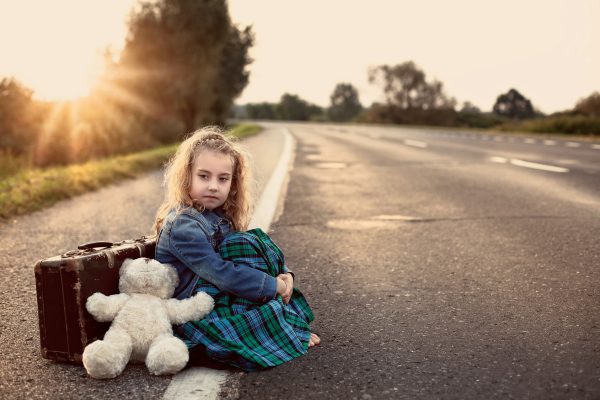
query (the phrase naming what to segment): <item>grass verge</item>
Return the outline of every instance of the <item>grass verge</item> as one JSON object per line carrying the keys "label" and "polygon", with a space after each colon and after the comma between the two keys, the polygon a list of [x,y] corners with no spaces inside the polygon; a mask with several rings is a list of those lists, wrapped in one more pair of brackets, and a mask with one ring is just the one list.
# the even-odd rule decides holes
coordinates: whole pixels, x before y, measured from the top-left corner
{"label": "grass verge", "polygon": [[[174,144],[136,153],[87,162],[82,164],[47,168],[25,168],[10,176],[0,180],[0,220],[5,220],[15,216],[20,215],[45,208],[61,200],[101,188],[107,185],[124,179],[137,177],[141,174],[161,167],[175,152],[178,144]],[[261,128],[255,125],[242,124],[235,127],[231,130],[231,134],[241,139],[259,133]]]}

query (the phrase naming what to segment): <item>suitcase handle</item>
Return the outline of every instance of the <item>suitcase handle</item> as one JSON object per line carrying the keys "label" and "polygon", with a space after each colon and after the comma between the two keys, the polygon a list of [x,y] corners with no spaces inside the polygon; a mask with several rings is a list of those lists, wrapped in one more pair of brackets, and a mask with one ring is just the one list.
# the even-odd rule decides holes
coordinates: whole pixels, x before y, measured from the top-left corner
{"label": "suitcase handle", "polygon": [[96,248],[100,247],[104,247],[105,248],[113,246],[113,242],[101,241],[98,241],[94,242],[90,242],[83,244],[79,245],[78,248],[80,250],[87,250]]}

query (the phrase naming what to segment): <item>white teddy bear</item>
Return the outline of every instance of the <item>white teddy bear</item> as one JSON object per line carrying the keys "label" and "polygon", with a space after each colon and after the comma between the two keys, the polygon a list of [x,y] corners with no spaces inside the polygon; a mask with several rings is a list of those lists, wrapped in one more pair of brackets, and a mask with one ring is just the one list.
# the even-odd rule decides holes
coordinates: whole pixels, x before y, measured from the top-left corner
{"label": "white teddy bear", "polygon": [[119,272],[119,294],[108,296],[98,292],[88,298],[86,304],[87,311],[99,322],[113,321],[103,340],[98,340],[85,347],[82,357],[84,366],[91,377],[99,379],[116,377],[123,371],[129,360],[144,362],[151,373],[157,375],[178,373],[188,363],[189,355],[186,345],[179,339],[173,336],[171,324],[179,324],[202,318],[213,309],[214,301],[208,294],[201,292],[188,299],[182,300],[171,298],[178,283],[177,271],[171,266],[148,258],[139,258],[134,260],[128,259],[124,261]]}

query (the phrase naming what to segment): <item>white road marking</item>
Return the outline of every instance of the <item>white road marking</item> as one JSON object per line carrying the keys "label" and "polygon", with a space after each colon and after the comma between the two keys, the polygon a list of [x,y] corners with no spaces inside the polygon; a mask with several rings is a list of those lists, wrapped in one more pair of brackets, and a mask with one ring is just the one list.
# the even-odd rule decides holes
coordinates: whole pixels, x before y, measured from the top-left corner
{"label": "white road marking", "polygon": [[504,138],[500,136],[495,136],[494,139],[494,141],[500,142],[504,141]]}
{"label": "white road marking", "polygon": [[347,164],[343,162],[322,162],[315,164],[315,167],[325,169],[339,169],[347,167]]}
{"label": "white road marking", "polygon": [[566,168],[549,165],[531,162],[526,161],[517,159],[511,159],[510,162],[511,164],[522,167],[535,169],[553,172],[564,173],[569,172],[569,169]]}
{"label": "white road marking", "polygon": [[[496,163],[504,164],[509,163],[516,166],[535,169],[554,172],[563,173],[569,172],[569,169],[561,167],[543,164],[537,163],[516,159],[510,159],[503,157],[495,156],[489,157],[489,161]],[[560,160],[564,162],[572,160]]]}
{"label": "white road marking", "polygon": [[600,150],[600,144],[592,144],[591,147],[593,149],[595,149]]}
{"label": "white road marking", "polygon": [[409,216],[401,215],[379,215],[377,216],[371,217],[371,219],[376,220],[389,220],[408,221],[416,221],[421,220],[421,218]]}
{"label": "white road marking", "polygon": [[292,160],[293,140],[292,136],[287,129],[283,128],[283,132],[285,137],[282,152],[279,160],[273,172],[262,193],[255,209],[248,229],[259,228],[268,233],[269,227],[274,218],[280,197],[281,191],[283,186]]}
{"label": "white road marking", "polygon": [[220,391],[220,387],[226,380],[228,373],[225,371],[216,370],[203,367],[196,367],[186,369],[174,376],[163,396],[163,399],[192,400],[209,400],[216,399]]}
{"label": "white road marking", "polygon": [[[163,396],[163,400],[213,400],[217,399],[221,387],[231,373],[202,367],[188,368],[174,376]],[[251,220],[249,229],[259,227],[267,233],[277,210],[282,190],[285,185],[285,181],[292,162],[294,142],[292,136],[287,129],[282,129],[285,137],[281,156],[269,180],[265,186]]]}
{"label": "white road marking", "polygon": [[536,143],[535,139],[528,138],[523,141],[528,144],[532,144]]}
{"label": "white road marking", "polygon": [[405,144],[410,146],[422,148],[426,148],[428,147],[427,143],[419,141],[411,140],[407,140],[409,139],[405,140],[404,141]]}
{"label": "white road marking", "polygon": [[544,145],[553,146],[557,144],[557,142],[553,140],[544,140]]}
{"label": "white road marking", "polygon": [[496,163],[507,163],[508,161],[508,159],[503,157],[499,157],[493,156],[495,157],[490,157],[490,161]]}
{"label": "white road marking", "polygon": [[572,148],[580,147],[581,145],[580,143],[576,142],[567,142],[566,145],[568,147],[574,147]]}

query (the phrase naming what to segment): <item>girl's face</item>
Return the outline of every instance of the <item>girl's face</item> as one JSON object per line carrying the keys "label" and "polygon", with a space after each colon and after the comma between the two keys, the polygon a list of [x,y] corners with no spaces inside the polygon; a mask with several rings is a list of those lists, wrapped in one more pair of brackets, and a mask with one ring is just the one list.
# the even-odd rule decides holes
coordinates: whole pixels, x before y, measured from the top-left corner
{"label": "girl's face", "polygon": [[233,163],[231,157],[222,153],[210,150],[202,150],[197,156],[192,168],[191,186],[189,194],[192,199],[200,203],[208,210],[213,210],[224,204],[230,192],[233,174]]}

